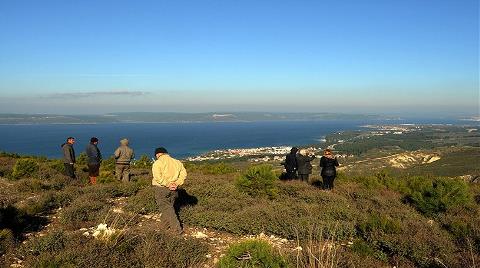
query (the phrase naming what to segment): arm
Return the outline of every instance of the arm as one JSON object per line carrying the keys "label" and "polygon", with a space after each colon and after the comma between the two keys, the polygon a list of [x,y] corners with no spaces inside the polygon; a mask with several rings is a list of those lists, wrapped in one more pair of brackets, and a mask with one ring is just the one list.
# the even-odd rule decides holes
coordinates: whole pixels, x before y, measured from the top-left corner
{"label": "arm", "polygon": [[324,167],[324,158],[323,156],[320,160],[320,167]]}
{"label": "arm", "polygon": [[152,169],[153,181],[156,183],[154,184],[162,185],[163,187],[164,178],[162,170],[163,172],[163,170],[159,161],[155,161],[155,162],[152,167]]}
{"label": "arm", "polygon": [[338,168],[339,164],[337,158],[335,158],[335,166],[337,166]]}
{"label": "arm", "polygon": [[116,158],[117,160],[120,156],[120,148],[117,148],[114,153],[115,160]]}
{"label": "arm", "polygon": [[176,181],[175,184],[178,186],[183,185],[185,181],[187,174],[187,172],[183,164],[181,164],[181,168],[180,170],[179,177]]}
{"label": "arm", "polygon": [[69,147],[70,146],[65,145],[63,148],[63,152],[65,160],[69,163],[73,163],[72,153]]}

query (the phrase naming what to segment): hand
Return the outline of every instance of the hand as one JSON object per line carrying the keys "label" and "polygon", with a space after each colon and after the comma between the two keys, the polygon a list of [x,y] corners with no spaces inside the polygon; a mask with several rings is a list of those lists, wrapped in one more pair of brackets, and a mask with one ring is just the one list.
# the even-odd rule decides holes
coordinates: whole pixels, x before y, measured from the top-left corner
{"label": "hand", "polygon": [[173,191],[177,190],[177,185],[174,183],[172,183],[168,186],[169,190]]}

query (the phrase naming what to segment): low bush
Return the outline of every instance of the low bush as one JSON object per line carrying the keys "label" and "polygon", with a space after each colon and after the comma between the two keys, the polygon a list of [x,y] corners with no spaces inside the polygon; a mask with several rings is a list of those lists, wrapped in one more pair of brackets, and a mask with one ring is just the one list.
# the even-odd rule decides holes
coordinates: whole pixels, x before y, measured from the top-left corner
{"label": "low bush", "polygon": [[133,161],[133,163],[132,163],[135,168],[146,169],[150,169],[152,166],[153,162],[148,156],[144,154],[137,160]]}
{"label": "low bush", "polygon": [[21,178],[32,177],[36,175],[39,169],[39,165],[38,164],[35,160],[27,158],[28,159],[21,159],[17,160],[17,161],[13,167],[13,172],[12,170],[11,178],[16,180]]}
{"label": "low bush", "polygon": [[190,172],[200,172],[206,175],[214,175],[229,174],[233,173],[237,171],[236,168],[231,165],[224,162],[221,162],[217,163],[208,163],[204,164],[188,163],[185,164],[186,169]]}
{"label": "low bush", "polygon": [[86,194],[74,200],[71,205],[66,208],[62,211],[61,218],[61,222],[71,228],[78,228],[86,226],[90,223],[100,221],[101,212],[105,209],[107,205],[104,199],[94,193],[90,194]]}
{"label": "low bush", "polygon": [[231,245],[228,249],[225,256],[220,259],[219,266],[221,268],[246,268],[250,267],[269,268],[282,268],[287,267],[286,261],[273,246],[264,240],[256,239],[251,239]]}
{"label": "low bush", "polygon": [[158,208],[155,199],[155,189],[152,187],[140,190],[136,195],[129,198],[126,207],[127,210],[137,213],[143,214],[158,213]]}
{"label": "low bush", "polygon": [[439,178],[430,180],[419,177],[413,177],[406,180],[406,201],[412,204],[414,207],[427,216],[431,217],[443,212],[447,211],[447,209],[459,206],[464,206],[472,203],[473,200],[469,191],[466,183],[460,180],[447,178]]}
{"label": "low bush", "polygon": [[238,189],[243,192],[255,197],[262,196],[267,196],[270,198],[275,198],[278,194],[278,189],[276,183],[278,181],[278,177],[273,170],[273,167],[270,165],[259,165],[250,167],[237,178],[235,183]]}

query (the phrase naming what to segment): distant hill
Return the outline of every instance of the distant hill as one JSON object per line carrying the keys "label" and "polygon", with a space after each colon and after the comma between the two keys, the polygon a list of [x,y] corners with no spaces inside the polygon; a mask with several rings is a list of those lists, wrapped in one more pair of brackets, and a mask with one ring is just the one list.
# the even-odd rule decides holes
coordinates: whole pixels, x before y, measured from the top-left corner
{"label": "distant hill", "polygon": [[0,114],[0,124],[77,124],[100,123],[149,123],[172,122],[244,122],[267,121],[298,121],[321,120],[350,120],[373,119],[393,119],[384,116],[376,115],[352,114],[330,113],[273,113],[251,112],[221,113],[180,113],[158,112],[130,112],[128,113],[115,113],[100,115],[67,115],[45,114]]}

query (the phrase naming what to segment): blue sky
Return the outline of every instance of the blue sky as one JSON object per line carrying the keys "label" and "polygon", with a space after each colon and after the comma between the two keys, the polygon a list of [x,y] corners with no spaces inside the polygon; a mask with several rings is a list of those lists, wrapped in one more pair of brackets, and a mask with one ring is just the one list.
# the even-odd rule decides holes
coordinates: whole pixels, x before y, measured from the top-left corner
{"label": "blue sky", "polygon": [[192,112],[215,111],[296,111],[448,115],[479,114],[479,4],[477,0],[331,1],[66,1],[0,1],[0,112],[27,113],[98,113],[128,111],[177,111]]}

